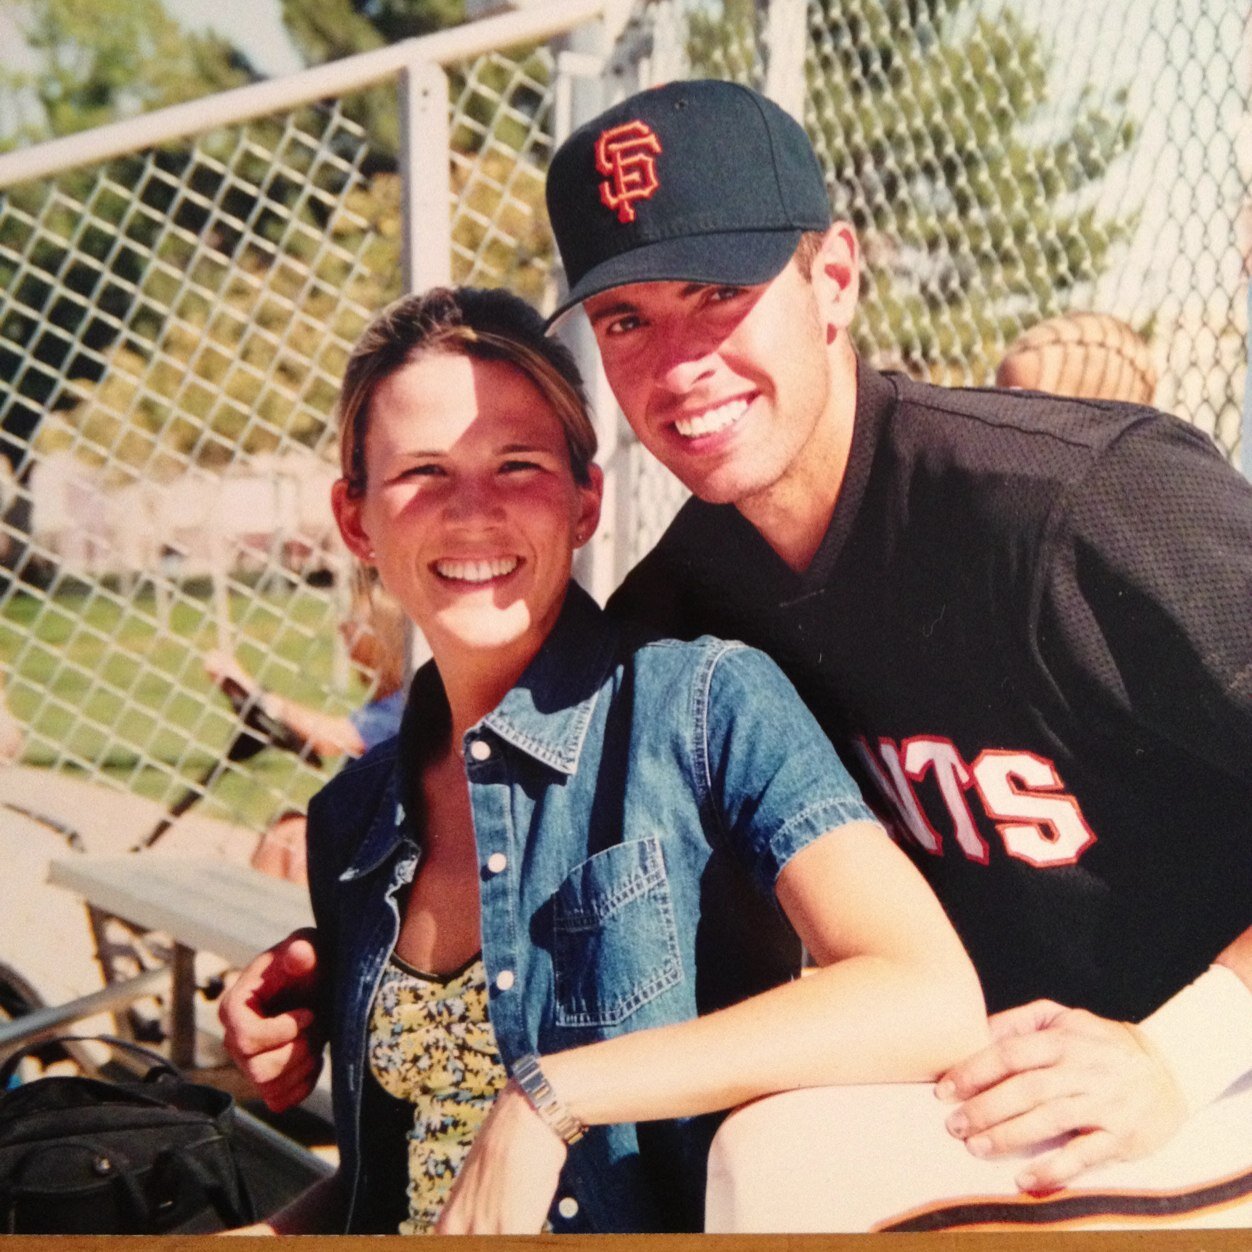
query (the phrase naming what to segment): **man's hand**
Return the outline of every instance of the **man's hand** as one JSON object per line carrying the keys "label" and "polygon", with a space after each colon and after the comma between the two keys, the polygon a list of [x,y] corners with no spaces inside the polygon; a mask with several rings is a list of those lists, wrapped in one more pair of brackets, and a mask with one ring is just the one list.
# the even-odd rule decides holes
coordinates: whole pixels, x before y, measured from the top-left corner
{"label": "man's hand", "polygon": [[559,1182],[567,1151],[566,1143],[541,1119],[519,1087],[511,1080],[497,1097],[462,1166],[435,1229],[435,1234],[535,1234],[541,1232]]}
{"label": "man's hand", "polygon": [[271,1111],[279,1112],[300,1102],[312,1091],[321,1069],[323,1039],[312,1010],[318,974],[312,929],[298,930],[251,961],[228,988],[219,1004],[219,1018],[225,1030],[225,1047],[236,1065],[249,1077]]}
{"label": "man's hand", "polygon": [[947,1119],[947,1128],[977,1156],[1001,1155],[1068,1135],[1065,1145],[1032,1161],[1015,1180],[1022,1191],[1043,1192],[1058,1189],[1095,1164],[1144,1157],[1168,1140],[1186,1119],[1186,1104],[1173,1076],[1136,1027],[1044,1000],[994,1015],[990,1020],[993,1043],[945,1073],[935,1088],[938,1098],[962,1103]]}

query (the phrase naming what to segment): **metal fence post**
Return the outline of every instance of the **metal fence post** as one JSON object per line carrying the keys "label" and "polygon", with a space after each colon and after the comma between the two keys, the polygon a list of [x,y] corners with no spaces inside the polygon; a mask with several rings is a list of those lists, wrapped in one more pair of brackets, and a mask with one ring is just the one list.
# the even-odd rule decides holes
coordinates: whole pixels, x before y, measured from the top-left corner
{"label": "metal fence post", "polygon": [[449,157],[448,78],[440,66],[424,60],[410,63],[399,75],[400,161],[403,192],[403,240],[402,263],[406,290],[412,292],[451,282],[451,237],[449,211],[451,193]]}
{"label": "metal fence post", "polygon": [[1245,283],[1247,306],[1247,327],[1245,344],[1246,364],[1240,435],[1240,467],[1246,478],[1252,479],[1252,274],[1245,274]]}
{"label": "metal fence post", "polygon": [[[601,367],[593,335],[587,320],[578,314],[561,330],[561,337],[573,353],[584,378],[595,424],[599,448],[597,459],[605,474],[601,519],[595,535],[575,556],[574,573],[580,584],[602,603],[622,578],[619,568],[629,547],[629,531],[620,512],[627,504],[628,493],[622,478],[620,414]],[[555,149],[574,129],[600,112],[607,102],[602,71],[612,41],[603,19],[585,25],[565,37],[556,61],[557,78],[553,141]]]}
{"label": "metal fence post", "polygon": [[764,93],[802,123],[807,93],[805,78],[805,42],[807,18],[807,0],[757,0],[765,8],[765,60]]}
{"label": "metal fence post", "polygon": [[[448,77],[441,67],[428,61],[415,61],[406,66],[398,78],[400,133],[400,167],[402,186],[402,266],[405,292],[412,293],[452,283],[450,203],[451,199],[449,101]],[[405,617],[405,669],[410,674],[431,655],[424,639]]]}

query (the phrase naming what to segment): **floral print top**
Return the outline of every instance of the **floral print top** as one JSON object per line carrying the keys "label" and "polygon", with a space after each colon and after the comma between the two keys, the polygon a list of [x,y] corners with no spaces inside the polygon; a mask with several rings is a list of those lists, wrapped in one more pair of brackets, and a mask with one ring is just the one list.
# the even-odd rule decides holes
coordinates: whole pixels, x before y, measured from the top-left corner
{"label": "floral print top", "polygon": [[443,978],[415,970],[393,953],[384,971],[371,1011],[368,1041],[368,1062],[375,1078],[387,1093],[414,1105],[414,1123],[408,1134],[409,1216],[399,1227],[400,1235],[431,1232],[455,1178],[492,1103],[507,1080],[488,1015],[486,976],[481,954],[454,973]]}

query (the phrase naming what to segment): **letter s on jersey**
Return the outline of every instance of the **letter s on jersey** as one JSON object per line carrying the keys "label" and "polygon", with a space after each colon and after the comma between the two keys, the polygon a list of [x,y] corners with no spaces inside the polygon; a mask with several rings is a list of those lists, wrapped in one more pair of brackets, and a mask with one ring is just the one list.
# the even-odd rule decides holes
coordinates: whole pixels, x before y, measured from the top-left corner
{"label": "letter s on jersey", "polygon": [[1009,855],[1041,869],[1075,863],[1096,840],[1074,796],[1068,793],[1053,763],[1031,752],[988,749],[981,752],[973,766],[967,766],[950,740],[932,736],[916,736],[898,743],[883,737],[873,747],[861,736],[853,743],[879,791],[899,819],[899,832],[933,855],[943,855],[943,835],[924,808],[918,788],[932,774],[958,847],[967,859],[987,865],[988,847],[979,834],[965,794],[973,787]]}
{"label": "letter s on jersey", "polygon": [[1053,763],[1032,753],[988,749],[980,753],[972,768],[975,783],[988,815],[994,820],[1008,854],[1038,867],[1073,864],[1097,838],[1085,821],[1076,799],[1063,791],[1063,785]]}

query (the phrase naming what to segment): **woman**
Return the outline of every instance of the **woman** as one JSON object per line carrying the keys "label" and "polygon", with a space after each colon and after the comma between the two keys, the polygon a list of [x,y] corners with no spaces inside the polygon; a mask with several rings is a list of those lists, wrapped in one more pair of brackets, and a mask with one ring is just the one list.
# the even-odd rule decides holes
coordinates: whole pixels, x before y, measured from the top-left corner
{"label": "woman", "polygon": [[[310,806],[309,869],[332,1050],[341,1172],[274,1227],[457,1232],[699,1229],[706,1153],[720,1111],[770,1091],[825,1083],[930,1079],[983,1042],[985,1025],[977,979],[935,899],[871,814],[795,693],[767,657],[734,643],[650,641],[614,625],[570,579],[572,556],[598,523],[602,476],[574,362],[524,303],[502,293],[455,290],[399,301],[368,329],[349,363],[340,405],[342,473],[332,498],[344,540],[381,578],[425,635],[435,660],[416,675],[399,740],[349,765]],[[801,943],[818,969],[800,980]]]}

